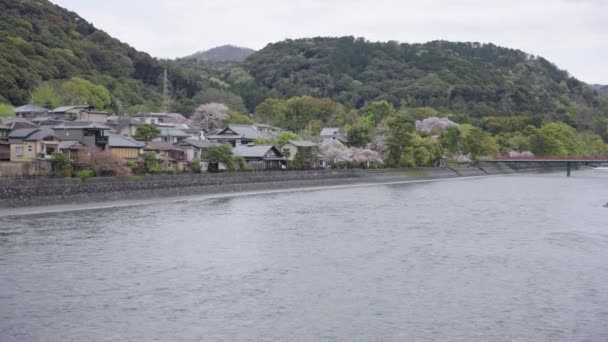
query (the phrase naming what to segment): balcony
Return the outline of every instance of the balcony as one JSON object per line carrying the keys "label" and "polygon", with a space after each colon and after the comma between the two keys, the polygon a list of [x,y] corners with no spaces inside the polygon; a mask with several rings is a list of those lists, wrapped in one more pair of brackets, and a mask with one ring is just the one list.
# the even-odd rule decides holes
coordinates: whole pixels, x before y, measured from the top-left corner
{"label": "balcony", "polygon": [[104,146],[108,144],[109,142],[109,137],[107,136],[95,136],[95,145],[102,146]]}

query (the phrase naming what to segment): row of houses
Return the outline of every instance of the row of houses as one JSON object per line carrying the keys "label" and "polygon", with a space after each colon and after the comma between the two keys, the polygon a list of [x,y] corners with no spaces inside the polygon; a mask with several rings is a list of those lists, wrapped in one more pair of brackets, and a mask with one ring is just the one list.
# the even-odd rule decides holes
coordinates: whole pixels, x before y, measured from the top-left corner
{"label": "row of houses", "polygon": [[[30,105],[16,109],[18,117],[5,119],[0,126],[0,162],[45,164],[54,152],[63,152],[76,163],[83,161],[91,149],[104,150],[125,161],[138,161],[146,151],[155,153],[163,169],[181,171],[187,170],[193,162],[201,162],[203,169],[208,167],[205,150],[213,146],[228,144],[233,147],[233,154],[244,158],[249,167],[254,170],[284,169],[289,161],[294,159],[297,153],[305,154],[311,162],[309,167],[319,167],[324,165],[323,156],[319,154],[318,144],[311,141],[300,140],[290,141],[280,146],[266,144],[256,145],[255,141],[260,138],[273,138],[283,130],[265,124],[251,125],[230,125],[215,132],[206,132],[193,126],[189,120],[179,114],[151,113],[141,114],[131,117],[110,115],[100,112],[92,112],[89,106],[63,106],[51,111]],[[159,128],[160,135],[152,141],[144,143],[133,138],[137,128],[142,123],[152,124]],[[331,138],[337,137],[334,131]],[[85,117],[92,120],[80,120]]]}

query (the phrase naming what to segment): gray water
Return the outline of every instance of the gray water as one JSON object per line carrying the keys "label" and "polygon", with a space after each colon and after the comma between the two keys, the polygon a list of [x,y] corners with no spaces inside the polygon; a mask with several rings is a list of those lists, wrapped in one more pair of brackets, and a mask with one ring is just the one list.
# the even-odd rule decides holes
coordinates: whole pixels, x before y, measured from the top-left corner
{"label": "gray water", "polygon": [[137,206],[7,217],[0,217],[0,341],[518,341],[608,341],[608,208],[601,208],[608,200],[608,173],[577,171],[569,180],[563,174],[511,176],[437,182],[248,195],[212,199],[204,198]]}

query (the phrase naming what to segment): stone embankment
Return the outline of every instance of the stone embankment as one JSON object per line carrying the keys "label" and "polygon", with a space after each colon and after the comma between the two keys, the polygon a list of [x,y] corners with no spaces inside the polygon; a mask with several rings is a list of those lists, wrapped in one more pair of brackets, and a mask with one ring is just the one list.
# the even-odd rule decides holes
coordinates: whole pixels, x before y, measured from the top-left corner
{"label": "stone embankment", "polygon": [[238,173],[137,176],[122,178],[92,178],[83,182],[78,179],[41,178],[37,179],[0,179],[0,208],[7,208],[90,203],[123,200],[138,200],[162,197],[263,190],[350,184],[355,183],[381,183],[414,180],[426,180],[507,174],[519,172],[548,172],[557,170],[559,166],[525,165],[490,164],[479,167],[462,167],[364,170],[360,169],[342,169],[310,171],[277,171]]}

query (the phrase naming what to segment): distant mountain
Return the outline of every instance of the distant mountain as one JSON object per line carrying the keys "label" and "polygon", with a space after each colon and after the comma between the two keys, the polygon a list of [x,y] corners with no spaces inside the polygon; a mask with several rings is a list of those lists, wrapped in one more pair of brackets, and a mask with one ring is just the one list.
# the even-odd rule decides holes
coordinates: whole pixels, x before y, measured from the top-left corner
{"label": "distant mountain", "polygon": [[608,85],[593,84],[593,88],[596,90],[600,93],[603,94],[608,94]]}
{"label": "distant mountain", "polygon": [[222,62],[243,62],[246,58],[255,53],[255,50],[247,48],[230,45],[224,45],[207,50],[198,52],[184,58],[187,59],[195,59],[199,61]]}

